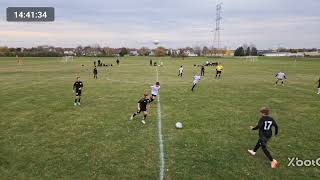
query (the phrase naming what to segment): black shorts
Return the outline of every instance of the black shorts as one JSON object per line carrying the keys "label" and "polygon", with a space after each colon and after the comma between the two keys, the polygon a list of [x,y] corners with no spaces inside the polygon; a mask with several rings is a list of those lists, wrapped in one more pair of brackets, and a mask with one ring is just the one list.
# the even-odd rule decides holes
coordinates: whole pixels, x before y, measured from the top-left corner
{"label": "black shorts", "polygon": [[262,145],[266,146],[268,141],[269,141],[270,137],[261,136],[261,138],[260,136],[258,142]]}
{"label": "black shorts", "polygon": [[139,109],[138,113],[142,112],[146,112],[147,110],[148,109],[140,108],[140,111]]}
{"label": "black shorts", "polygon": [[217,74],[221,74],[223,72],[221,71],[216,71]]}
{"label": "black shorts", "polygon": [[76,91],[76,96],[81,96],[82,92],[83,91],[80,90]]}

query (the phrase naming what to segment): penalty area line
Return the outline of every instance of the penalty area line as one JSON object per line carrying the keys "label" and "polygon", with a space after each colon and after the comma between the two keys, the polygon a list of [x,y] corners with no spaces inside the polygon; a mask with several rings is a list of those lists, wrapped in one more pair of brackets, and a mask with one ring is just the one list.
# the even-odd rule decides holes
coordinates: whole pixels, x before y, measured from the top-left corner
{"label": "penalty area line", "polygon": [[[164,158],[164,150],[163,140],[162,129],[161,114],[161,110],[160,97],[158,92],[157,99],[157,113],[158,127],[159,145],[159,159],[160,157],[159,166],[159,171],[160,169],[159,175],[159,179],[162,180],[164,179],[164,163],[165,165]],[[157,66],[156,68],[156,78],[157,82],[159,81],[158,68]]]}

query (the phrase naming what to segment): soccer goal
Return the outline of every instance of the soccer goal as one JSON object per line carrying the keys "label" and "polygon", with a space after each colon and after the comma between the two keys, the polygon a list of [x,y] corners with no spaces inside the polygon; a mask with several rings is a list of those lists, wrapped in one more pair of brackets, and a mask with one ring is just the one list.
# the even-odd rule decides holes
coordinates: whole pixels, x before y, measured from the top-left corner
{"label": "soccer goal", "polygon": [[73,62],[74,58],[74,56],[64,56],[62,59],[63,62]]}
{"label": "soccer goal", "polygon": [[258,56],[246,56],[245,59],[245,61],[252,62],[256,62],[258,60]]}

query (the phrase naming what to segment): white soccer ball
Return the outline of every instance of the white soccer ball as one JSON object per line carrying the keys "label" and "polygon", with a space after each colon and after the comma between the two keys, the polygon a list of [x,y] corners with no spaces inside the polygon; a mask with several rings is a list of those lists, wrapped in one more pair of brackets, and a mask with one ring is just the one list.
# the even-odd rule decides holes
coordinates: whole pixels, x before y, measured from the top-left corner
{"label": "white soccer ball", "polygon": [[181,129],[183,127],[181,122],[177,122],[176,125],[175,125],[177,129]]}

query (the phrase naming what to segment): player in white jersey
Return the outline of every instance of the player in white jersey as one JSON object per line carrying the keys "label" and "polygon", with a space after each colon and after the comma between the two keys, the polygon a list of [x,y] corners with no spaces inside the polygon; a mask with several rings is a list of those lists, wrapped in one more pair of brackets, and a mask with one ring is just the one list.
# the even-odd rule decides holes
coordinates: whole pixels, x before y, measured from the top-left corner
{"label": "player in white jersey", "polygon": [[276,86],[277,85],[280,80],[283,87],[284,85],[284,81],[286,78],[286,77],[285,73],[284,73],[280,71],[280,72],[277,73],[275,77],[276,77],[277,80],[274,85]]}
{"label": "player in white jersey", "polygon": [[196,84],[200,81],[201,77],[200,75],[195,75],[193,78],[193,85],[191,90],[193,91],[195,86],[196,86]]}
{"label": "player in white jersey", "polygon": [[156,82],[156,84],[152,86],[151,87],[151,98],[150,102],[154,101],[154,100],[158,94],[158,93],[160,89],[160,83],[158,82]]}
{"label": "player in white jersey", "polygon": [[184,72],[183,66],[180,66],[179,70],[178,71],[178,77],[182,77],[183,75],[183,70]]}

